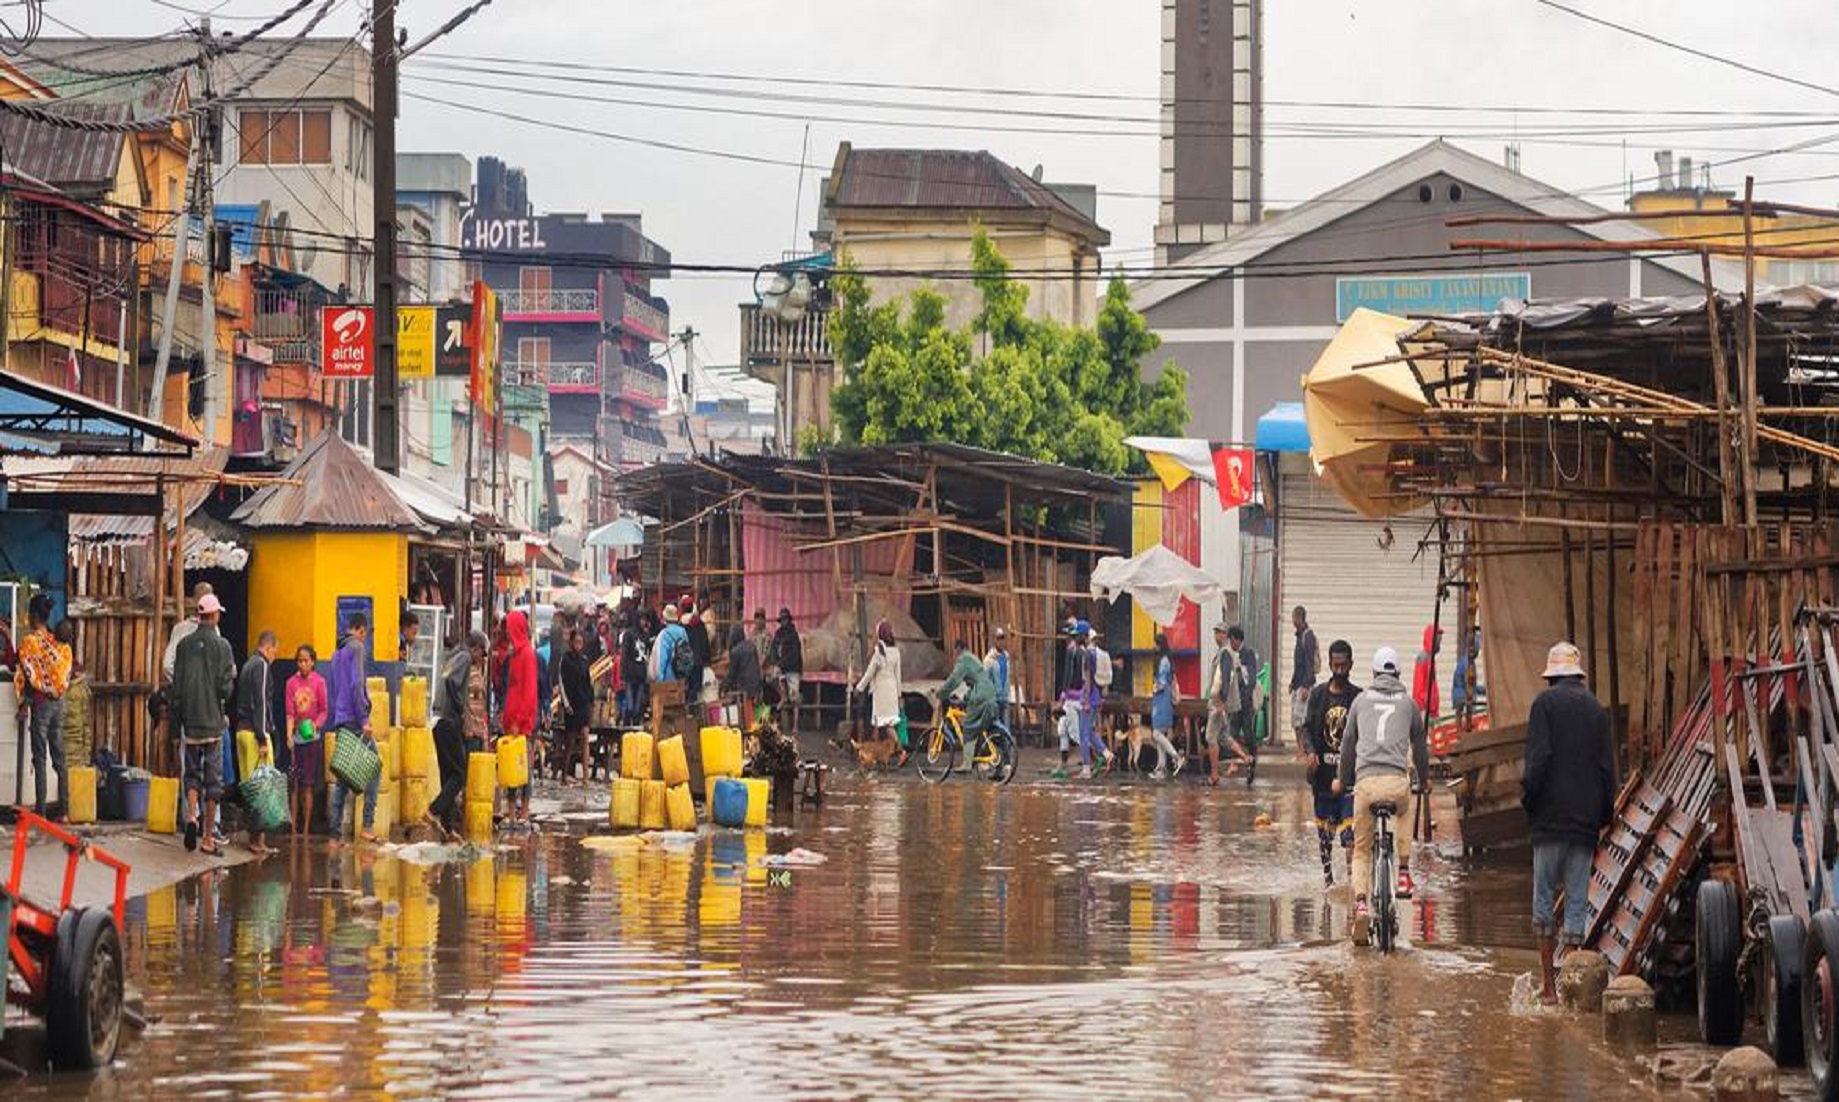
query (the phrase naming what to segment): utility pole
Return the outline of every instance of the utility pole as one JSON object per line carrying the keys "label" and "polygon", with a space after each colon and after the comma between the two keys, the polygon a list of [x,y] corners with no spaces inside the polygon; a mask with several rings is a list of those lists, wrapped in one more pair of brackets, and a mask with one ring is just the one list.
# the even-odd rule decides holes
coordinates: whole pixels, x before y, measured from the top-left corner
{"label": "utility pole", "polygon": [[398,97],[398,64],[395,19],[397,0],[374,0],[372,77],[374,129],[373,199],[375,223],[375,364],[373,422],[373,451],[376,468],[393,475],[398,472],[400,461],[398,410],[400,395],[397,358],[396,218],[394,213],[396,185],[396,129]]}
{"label": "utility pole", "polygon": [[682,404],[681,423],[692,456],[697,455],[697,446],[691,418],[695,411],[694,390],[695,353],[694,344],[696,333],[693,327],[686,325],[680,337],[683,346],[685,363],[680,399]]}
{"label": "utility pole", "polygon": [[[212,184],[214,145],[221,132],[221,117],[217,105],[213,103],[212,67],[207,53],[201,62],[206,109],[199,121],[203,127],[198,184],[198,200],[202,207],[201,322],[201,377],[204,390],[202,436],[208,448],[214,441],[220,409],[218,398],[217,345],[218,333],[214,291],[215,277],[215,239],[214,197]],[[208,49],[210,32],[208,19],[201,21],[201,31]],[[183,257],[175,257],[176,262],[183,263]]]}
{"label": "utility pole", "polygon": [[[161,314],[161,327],[147,413],[149,419],[156,422],[163,421],[163,400],[187,250],[190,218],[198,197],[197,171],[203,139],[202,119],[194,119],[185,170],[185,196],[174,220],[174,239],[166,292]],[[207,16],[201,20],[200,65],[208,58],[209,20]]]}

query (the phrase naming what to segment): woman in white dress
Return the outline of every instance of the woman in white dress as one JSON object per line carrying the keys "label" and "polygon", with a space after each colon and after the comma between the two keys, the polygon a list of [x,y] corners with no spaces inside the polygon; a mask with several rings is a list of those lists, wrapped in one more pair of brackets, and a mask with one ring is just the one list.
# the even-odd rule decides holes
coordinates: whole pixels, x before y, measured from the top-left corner
{"label": "woman in white dress", "polygon": [[[869,692],[871,697],[870,717],[878,739],[892,739],[896,737],[900,718],[901,656],[890,622],[883,618],[877,625],[875,651],[855,689],[859,692]],[[907,755],[904,745],[900,754],[900,764],[904,765]]]}

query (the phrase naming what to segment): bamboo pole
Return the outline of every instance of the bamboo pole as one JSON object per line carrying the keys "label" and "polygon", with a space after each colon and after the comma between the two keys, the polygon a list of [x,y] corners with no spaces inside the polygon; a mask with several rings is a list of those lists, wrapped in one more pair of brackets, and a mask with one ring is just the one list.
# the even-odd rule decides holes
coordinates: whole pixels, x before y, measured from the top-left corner
{"label": "bamboo pole", "polygon": [[1701,252],[1701,263],[1706,296],[1707,319],[1717,406],[1717,424],[1722,522],[1726,527],[1735,523],[1736,507],[1734,474],[1748,484],[1748,473],[1737,468],[1733,457],[1728,419],[1729,397],[1728,369],[1724,359],[1718,304],[1711,273],[1709,253]]}
{"label": "bamboo pole", "polygon": [[1745,525],[1753,530],[1758,521],[1756,498],[1757,423],[1755,413],[1758,391],[1756,341],[1756,325],[1754,216],[1753,205],[1754,176],[1746,176],[1743,206],[1745,279],[1745,312],[1743,420],[1746,472],[1744,483]]}

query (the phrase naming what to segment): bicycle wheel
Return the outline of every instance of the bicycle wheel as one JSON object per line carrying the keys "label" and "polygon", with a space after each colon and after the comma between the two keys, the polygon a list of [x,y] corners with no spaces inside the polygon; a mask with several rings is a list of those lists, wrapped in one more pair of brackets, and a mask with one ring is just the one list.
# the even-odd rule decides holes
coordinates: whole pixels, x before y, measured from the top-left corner
{"label": "bicycle wheel", "polygon": [[1395,896],[1396,888],[1396,873],[1394,868],[1390,835],[1386,833],[1376,840],[1371,906],[1373,942],[1382,953],[1390,953],[1393,949],[1398,927]]}
{"label": "bicycle wheel", "polygon": [[940,725],[928,733],[925,744],[914,757],[917,770],[925,781],[936,784],[946,779],[955,768],[958,750],[956,740],[952,739],[944,727]]}
{"label": "bicycle wheel", "polygon": [[1005,728],[998,726],[991,735],[991,741],[998,756],[998,761],[990,779],[998,785],[1006,785],[1012,780],[1018,771],[1019,761],[1018,747],[1012,734]]}

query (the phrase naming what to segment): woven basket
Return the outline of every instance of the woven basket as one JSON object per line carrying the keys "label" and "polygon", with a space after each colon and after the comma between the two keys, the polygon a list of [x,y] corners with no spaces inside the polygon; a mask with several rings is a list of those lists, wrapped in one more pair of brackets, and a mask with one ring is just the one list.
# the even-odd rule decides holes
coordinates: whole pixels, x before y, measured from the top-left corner
{"label": "woven basket", "polygon": [[335,741],[330,767],[335,777],[348,788],[363,793],[378,778],[382,762],[374,745],[355,731],[341,730]]}
{"label": "woven basket", "polygon": [[252,823],[252,829],[261,832],[277,830],[288,822],[288,785],[286,776],[270,765],[259,765],[248,779],[242,783],[241,789]]}

